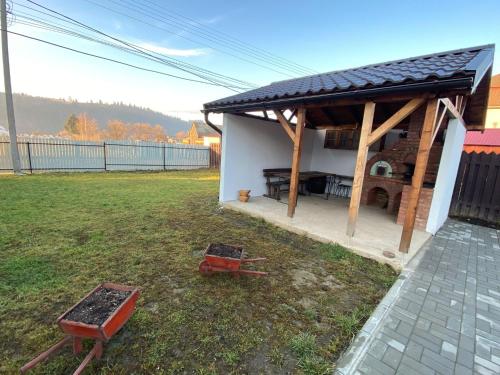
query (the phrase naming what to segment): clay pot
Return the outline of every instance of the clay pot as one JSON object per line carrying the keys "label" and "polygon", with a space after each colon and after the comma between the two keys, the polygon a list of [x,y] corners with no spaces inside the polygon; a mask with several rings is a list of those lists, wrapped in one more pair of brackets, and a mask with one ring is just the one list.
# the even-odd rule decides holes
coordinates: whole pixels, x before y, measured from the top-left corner
{"label": "clay pot", "polygon": [[249,195],[251,191],[252,190],[239,190],[239,195],[242,196],[249,196]]}
{"label": "clay pot", "polygon": [[239,200],[242,202],[248,202],[249,198],[250,190],[239,190]]}

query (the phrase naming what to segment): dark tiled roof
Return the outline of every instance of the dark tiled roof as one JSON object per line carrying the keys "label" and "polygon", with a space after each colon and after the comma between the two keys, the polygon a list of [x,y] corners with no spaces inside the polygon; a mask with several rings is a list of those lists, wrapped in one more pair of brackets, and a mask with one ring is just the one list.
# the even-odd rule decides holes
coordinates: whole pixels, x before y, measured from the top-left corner
{"label": "dark tiled roof", "polygon": [[[257,89],[210,102],[204,105],[205,109],[213,109],[246,103],[259,103],[271,101],[277,99],[292,98],[338,92],[359,91],[379,87],[388,87],[406,84],[445,80],[452,78],[471,76],[481,78],[492,63],[493,59],[494,45],[483,46],[445,52],[371,65],[340,71],[336,71],[277,82]],[[473,82],[474,87],[478,82]]]}

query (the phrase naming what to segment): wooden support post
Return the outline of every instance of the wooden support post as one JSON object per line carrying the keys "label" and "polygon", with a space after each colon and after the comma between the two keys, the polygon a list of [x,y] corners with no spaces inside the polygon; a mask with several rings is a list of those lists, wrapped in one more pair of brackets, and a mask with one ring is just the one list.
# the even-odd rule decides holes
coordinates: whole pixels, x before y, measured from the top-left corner
{"label": "wooden support post", "polygon": [[351,237],[354,235],[361,197],[368,151],[368,140],[371,133],[375,110],[375,102],[367,102],[365,105],[359,144],[358,149],[356,164],[349,209],[349,214],[347,231],[347,235]]}
{"label": "wooden support post", "polygon": [[288,135],[291,139],[293,142],[295,139],[295,134],[290,124],[286,119],[282,112],[278,110],[275,110],[274,112],[279,122]]}
{"label": "wooden support post", "polygon": [[413,232],[416,216],[419,198],[426,171],[429,155],[432,145],[433,133],[437,117],[438,99],[431,99],[427,101],[427,105],[416,161],[415,168],[412,180],[412,184],[407,206],[401,239],[399,247],[399,251],[407,253],[409,249]]}
{"label": "wooden support post", "polygon": [[293,150],[293,154],[291,176],[289,193],[288,202],[288,216],[293,217],[295,209],[297,203],[297,199],[299,180],[300,162],[302,146],[302,137],[304,130],[305,126],[305,122],[306,112],[305,108],[302,107],[297,110],[297,122],[295,130]]}

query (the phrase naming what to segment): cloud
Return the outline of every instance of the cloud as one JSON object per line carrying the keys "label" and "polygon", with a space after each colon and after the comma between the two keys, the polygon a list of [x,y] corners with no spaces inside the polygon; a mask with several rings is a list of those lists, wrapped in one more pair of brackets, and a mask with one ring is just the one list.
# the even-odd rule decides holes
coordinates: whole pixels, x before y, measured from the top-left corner
{"label": "cloud", "polygon": [[158,53],[170,56],[188,57],[192,57],[204,55],[208,54],[211,50],[204,48],[182,49],[169,48],[148,42],[140,42],[136,45],[145,49]]}

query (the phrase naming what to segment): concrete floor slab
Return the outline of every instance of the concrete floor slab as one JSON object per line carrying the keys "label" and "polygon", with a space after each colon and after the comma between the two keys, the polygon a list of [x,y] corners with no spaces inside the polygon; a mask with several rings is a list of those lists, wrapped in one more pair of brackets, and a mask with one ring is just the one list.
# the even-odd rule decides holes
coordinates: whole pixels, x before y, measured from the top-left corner
{"label": "concrete floor slab", "polygon": [[[370,206],[361,206],[355,234],[352,238],[346,235],[349,199],[331,197],[327,200],[320,196],[299,196],[295,215],[292,219],[287,216],[287,201],[286,196],[280,201],[264,197],[253,197],[246,203],[236,201],[224,202],[224,207],[242,212],[252,216],[261,218],[284,229],[324,242],[334,242],[351,249],[358,254],[390,265],[399,270],[408,263],[427,240],[432,236],[428,232],[415,230],[409,252],[405,254],[398,251],[402,229],[401,225],[396,224],[394,215],[390,215],[382,208]],[[384,256],[384,251],[390,251],[396,256],[392,259]]]}

